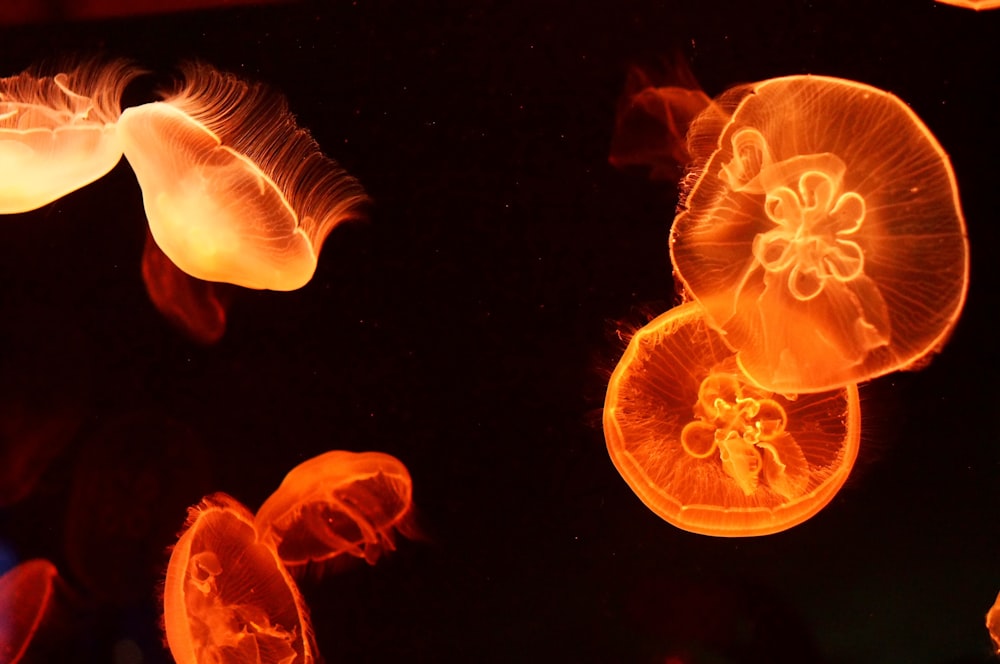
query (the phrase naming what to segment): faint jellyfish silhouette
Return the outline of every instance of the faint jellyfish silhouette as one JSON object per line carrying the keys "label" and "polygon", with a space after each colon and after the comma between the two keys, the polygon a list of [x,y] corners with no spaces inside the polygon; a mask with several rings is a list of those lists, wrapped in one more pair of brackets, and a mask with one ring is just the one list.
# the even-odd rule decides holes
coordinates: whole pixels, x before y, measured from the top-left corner
{"label": "faint jellyfish silhouette", "polygon": [[56,567],[46,559],[32,559],[21,563],[0,576],[0,659],[1,663],[67,661],[74,643],[75,623],[80,619],[74,606],[76,599],[63,582]]}
{"label": "faint jellyfish silhouette", "polygon": [[185,85],[162,101],[125,109],[118,126],[125,154],[142,188],[145,209],[153,238],[170,260],[182,270],[197,279],[230,283],[255,289],[294,290],[306,284],[314,273],[321,245],[334,226],[358,215],[360,206],[367,200],[361,186],[335,162],[323,155],[307,131],[298,127],[282,96],[259,84],[250,84],[201,63],[184,68]]}
{"label": "faint jellyfish silhouette", "polygon": [[[17,503],[31,494],[42,480],[51,464],[66,450],[86,420],[91,397],[93,372],[92,359],[94,348],[82,330],[77,318],[44,302],[5,302],[3,314],[6,323],[0,326],[0,347],[7,351],[0,356],[0,507]],[[26,292],[35,295],[29,287]]]}
{"label": "faint jellyfish silhouette", "polygon": [[684,291],[704,306],[709,323],[721,331],[745,373],[761,387],[786,393],[818,392],[916,366],[942,347],[960,315],[968,285],[968,245],[955,179],[946,154],[913,112],[893,95],[853,81],[815,76],[791,76],[733,88],[715,101],[728,114],[704,113],[693,122],[688,141],[699,169],[671,229],[670,254]]}
{"label": "faint jellyfish silhouette", "polygon": [[226,494],[217,493],[206,497],[197,506],[190,508],[185,528],[170,557],[164,589],[164,627],[169,648],[177,664],[199,664],[203,662],[280,662],[288,664],[310,664],[318,656],[306,606],[295,584],[271,547],[259,540],[253,524],[253,516],[244,506]]}
{"label": "faint jellyfish silhouette", "polygon": [[116,134],[116,123],[119,119],[121,95],[126,85],[140,73],[126,61],[88,61],[50,76],[30,70],[15,76],[0,79],[0,214],[20,213],[39,208],[98,179],[110,171],[122,158],[122,148]]}
{"label": "faint jellyfish silhouette", "polygon": [[936,2],[957,7],[971,9],[975,11],[980,11],[1000,8],[1000,0],[936,0]]}
{"label": "faint jellyfish silhouette", "polygon": [[220,340],[226,330],[226,305],[227,295],[224,284],[200,280],[190,276],[173,264],[156,244],[148,230],[142,260],[142,273],[147,292],[153,305],[177,329],[190,339],[200,344],[211,345]]}
{"label": "faint jellyfish silhouette", "polygon": [[1000,655],[1000,594],[997,595],[995,602],[986,615],[986,626],[990,636],[995,654]]}
{"label": "faint jellyfish silhouette", "polygon": [[754,386],[738,369],[733,354],[716,331],[705,322],[703,311],[697,303],[686,303],[663,314],[635,333],[610,380],[604,410],[604,432],[611,459],[627,483],[648,507],[671,524],[688,531],[713,536],[756,536],[779,532],[808,520],[825,506],[843,485],[857,456],[860,434],[860,411],[856,386],[790,398]]}
{"label": "faint jellyfish silhouette", "polygon": [[684,169],[692,160],[686,144],[688,129],[693,119],[710,107],[713,101],[701,90],[693,76],[684,65],[672,67],[671,73],[658,76],[678,84],[658,85],[652,80],[656,75],[634,67],[627,76],[624,94],[617,108],[615,129],[612,139],[609,160],[612,165],[621,169],[636,166],[648,168],[650,179],[677,181]]}
{"label": "faint jellyfish silhouette", "polygon": [[705,664],[709,662],[767,662],[771,664],[822,664],[826,661],[820,653],[800,612],[777,595],[774,588],[760,586],[738,568],[722,569],[709,567],[696,571],[686,569],[682,571],[671,565],[653,566],[638,573],[634,572],[627,577],[633,582],[624,584],[619,590],[623,595],[614,619],[620,622],[620,629],[613,623],[605,627],[605,631],[625,637],[614,650],[625,653],[620,661],[666,664]]}
{"label": "faint jellyfish silhouette", "polygon": [[385,549],[394,550],[393,529],[409,534],[412,503],[412,481],[406,468],[396,457],[378,452],[355,453],[344,451],[331,451],[308,460],[292,469],[275,492],[264,503],[258,511],[255,522],[262,541],[274,547],[282,561],[294,571],[310,563],[324,563],[344,554],[364,559],[373,565]]}
{"label": "faint jellyfish silhouette", "polygon": [[199,436],[187,426],[153,411],[139,411],[112,417],[82,443],[74,468],[65,531],[65,548],[69,569],[93,597],[106,604],[125,605],[142,600],[161,574],[163,545],[176,535],[176,513],[210,490],[212,473],[209,454]]}

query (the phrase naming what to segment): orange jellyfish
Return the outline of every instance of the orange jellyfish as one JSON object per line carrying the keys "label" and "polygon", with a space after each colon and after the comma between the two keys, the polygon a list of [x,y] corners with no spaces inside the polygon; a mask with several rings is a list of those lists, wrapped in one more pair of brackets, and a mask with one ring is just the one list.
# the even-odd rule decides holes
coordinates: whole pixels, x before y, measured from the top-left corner
{"label": "orange jellyfish", "polygon": [[226,307],[224,300],[223,284],[203,281],[190,276],[175,266],[158,247],[148,231],[142,261],[143,280],[152,303],[174,327],[195,342],[206,345],[214,344],[223,337],[226,327]]}
{"label": "orange jellyfish", "polygon": [[1000,8],[1000,0],[936,0],[936,2],[957,7],[971,9],[975,11],[980,11]]}
{"label": "orange jellyfish", "polygon": [[203,499],[200,504],[190,509],[186,529],[175,546],[169,561],[164,590],[164,626],[168,646],[177,664],[199,664],[203,662],[280,662],[286,664],[309,664],[318,656],[306,607],[298,589],[271,547],[259,540],[253,524],[253,517],[245,507],[227,494],[217,493]]}
{"label": "orange jellyfish", "polygon": [[323,154],[306,130],[299,128],[281,96],[259,84],[251,84],[205,65],[189,65],[184,71],[186,84],[164,100],[126,109],[118,124],[125,155],[142,187],[144,206],[153,238],[170,260],[187,274],[202,280],[225,282],[256,289],[289,290],[300,288],[312,278],[323,241],[336,225],[357,215],[366,197],[358,182]]}
{"label": "orange jellyfish", "polygon": [[944,344],[959,316],[966,295],[969,267],[968,243],[955,178],[946,153],[916,115],[895,96],[860,83],[821,76],[791,76],[733,88],[715,101],[727,114],[704,113],[693,122],[687,141],[699,167],[671,229],[670,252],[684,291],[704,306],[708,323],[720,331],[747,375],[762,388],[787,393],[820,392],[915,366]]}
{"label": "orange jellyfish", "polygon": [[50,76],[39,74],[32,70],[0,80],[0,214],[21,213],[39,208],[102,177],[120,161],[123,151],[116,132],[122,91],[139,72],[125,61],[93,61]]}
{"label": "orange jellyfish", "polygon": [[860,411],[856,386],[791,398],[757,387],[738,370],[733,353],[704,318],[703,310],[695,303],[686,303],[659,316],[634,335],[610,380],[604,410],[604,432],[611,459],[630,487],[651,510],[673,525],[691,532],[716,536],[757,536],[780,532],[807,520],[827,505],[846,480],[857,456],[860,434]]}
{"label": "orange jellyfish", "polygon": [[394,550],[393,528],[407,529],[412,500],[412,482],[406,467],[393,456],[378,452],[355,453],[344,451],[330,451],[298,465],[288,473],[276,492],[267,499],[258,512],[255,521],[262,540],[271,544],[287,566],[294,567],[329,561],[343,554],[362,558],[374,565],[383,549]]}
{"label": "orange jellyfish", "polygon": [[21,661],[39,630],[54,600],[55,584],[58,578],[58,572],[52,563],[44,559],[34,559],[22,563],[0,576],[0,662],[11,664]]}
{"label": "orange jellyfish", "polygon": [[1000,655],[1000,593],[993,604],[986,616],[986,626],[992,641],[993,649],[996,654]]}

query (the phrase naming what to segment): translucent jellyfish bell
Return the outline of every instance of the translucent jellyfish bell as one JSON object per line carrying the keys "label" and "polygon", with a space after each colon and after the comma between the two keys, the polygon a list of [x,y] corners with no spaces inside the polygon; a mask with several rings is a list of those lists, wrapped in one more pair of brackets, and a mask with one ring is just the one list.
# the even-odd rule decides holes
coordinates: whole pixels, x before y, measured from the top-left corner
{"label": "translucent jellyfish bell", "polygon": [[122,149],[116,134],[116,123],[119,119],[121,94],[126,86],[139,72],[125,61],[95,62],[83,64],[51,76],[40,75],[30,70],[15,76],[0,79],[0,214],[20,213],[39,208],[98,179],[110,171],[122,157]]}
{"label": "translucent jellyfish bell", "polygon": [[200,664],[204,662],[281,662],[287,664],[311,664],[317,655],[306,607],[297,587],[271,548],[259,540],[253,525],[253,517],[245,507],[229,496],[218,493],[207,497],[190,510],[186,529],[173,550],[168,567],[164,592],[164,628],[171,653],[178,664]]}
{"label": "translucent jellyfish bell", "polygon": [[307,284],[314,272],[322,243],[335,225],[356,215],[366,196],[357,181],[321,152],[306,130],[299,128],[281,96],[259,84],[251,84],[202,64],[185,68],[185,85],[163,101],[126,109],[118,125],[126,158],[133,168],[142,190],[149,227],[157,244],[174,264],[193,277],[258,289],[293,290]]}
{"label": "translucent jellyfish bell", "polygon": [[967,238],[955,178],[946,154],[917,116],[895,96],[853,81],[815,76],[792,76],[734,88],[716,101],[729,114],[704,113],[694,121],[687,142],[700,168],[673,224],[670,243],[672,262],[686,292],[704,306],[709,323],[721,331],[745,372],[762,387],[786,393],[819,392],[913,366],[942,346],[958,319],[966,295],[969,265]]}
{"label": "translucent jellyfish bell", "polygon": [[324,562],[346,553],[374,564],[383,549],[394,549],[393,529],[405,526],[412,504],[412,482],[406,467],[393,456],[377,452],[356,453],[344,451],[331,451],[308,460],[289,472],[275,493],[267,499],[258,512],[255,521],[262,540],[272,544],[287,566],[300,566],[312,562]]}
{"label": "translucent jellyfish bell", "polygon": [[671,524],[688,531],[713,536],[757,536],[779,532],[806,521],[827,505],[847,479],[859,449],[860,417],[857,388],[853,385],[833,391],[789,398],[754,386],[737,368],[733,354],[716,331],[705,322],[702,307],[689,302],[663,314],[636,333],[610,379],[604,410],[604,434],[612,461],[631,488],[648,507]]}

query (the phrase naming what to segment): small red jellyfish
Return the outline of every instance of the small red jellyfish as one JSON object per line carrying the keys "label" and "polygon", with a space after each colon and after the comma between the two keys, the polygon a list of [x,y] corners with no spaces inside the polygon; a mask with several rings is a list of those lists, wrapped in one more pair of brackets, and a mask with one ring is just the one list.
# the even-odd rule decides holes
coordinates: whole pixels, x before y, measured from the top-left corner
{"label": "small red jellyfish", "polygon": [[186,274],[171,262],[153,240],[151,233],[147,232],[142,261],[143,280],[152,303],[174,327],[195,342],[206,345],[214,344],[224,335],[226,327],[226,307],[224,300],[223,284],[199,280]]}
{"label": "small red jellyfish", "polygon": [[262,540],[274,546],[285,564],[293,568],[311,563],[325,562],[343,554],[362,558],[374,565],[383,549],[394,549],[393,528],[406,528],[412,501],[412,482],[406,467],[393,456],[378,452],[355,453],[344,451],[331,451],[308,460],[290,471],[274,494],[268,498],[257,513],[255,521]]}
{"label": "small red jellyfish", "polygon": [[98,179],[110,171],[122,158],[122,149],[115,127],[120,115],[120,101],[123,90],[139,72],[128,63],[123,61],[92,61],[49,76],[30,70],[15,76],[0,79],[0,214],[21,213],[39,208]]}
{"label": "small red jellyfish", "polygon": [[806,521],[827,505],[847,479],[859,449],[860,417],[857,387],[852,385],[833,391],[789,398],[754,385],[738,370],[733,353],[708,323],[699,304],[688,302],[665,313],[635,333],[609,382],[604,411],[604,432],[611,459],[627,483],[648,507],[671,524],[688,531],[713,536],[757,536],[779,532]]}
{"label": "small red jellyfish", "polygon": [[296,125],[283,97],[259,84],[251,84],[205,65],[189,65],[184,71],[185,85],[162,101],[129,108],[122,115],[118,126],[124,150],[142,189],[145,209],[153,238],[170,260],[189,275],[207,281],[226,282],[254,289],[291,290],[304,286],[314,274],[321,245],[335,225],[358,215],[359,206],[367,199],[360,185],[332,160],[323,155],[309,133]]}
{"label": "small red jellyfish", "polygon": [[169,648],[177,664],[200,664],[204,662],[272,662],[286,664],[310,664],[318,656],[306,607],[295,584],[271,547],[258,539],[250,511],[227,494],[216,493],[203,499],[200,504],[190,509],[185,531],[177,543],[170,558],[164,590],[164,627]]}
{"label": "small red jellyfish", "polygon": [[616,115],[616,125],[611,145],[609,162],[617,168],[636,166],[648,167],[650,179],[675,181],[692,160],[686,144],[688,129],[693,119],[710,107],[712,101],[700,88],[692,73],[683,64],[672,67],[672,71],[663,77],[675,85],[655,85],[652,76],[635,67],[629,72],[623,96]]}
{"label": "small red jellyfish", "polygon": [[34,559],[22,563],[0,576],[0,663],[15,664],[22,659],[36,635],[53,601],[55,583],[58,578],[58,572],[52,563],[44,559]]}
{"label": "small red jellyfish", "polygon": [[766,389],[787,393],[819,392],[915,366],[943,345],[957,321],[966,296],[969,267],[968,243],[955,178],[947,156],[920,118],[895,96],[858,82],[818,76],[791,76],[733,88],[715,101],[726,115],[706,111],[693,122],[688,141],[699,168],[670,232],[671,259],[685,291],[705,308],[707,321],[722,333],[749,379]]}

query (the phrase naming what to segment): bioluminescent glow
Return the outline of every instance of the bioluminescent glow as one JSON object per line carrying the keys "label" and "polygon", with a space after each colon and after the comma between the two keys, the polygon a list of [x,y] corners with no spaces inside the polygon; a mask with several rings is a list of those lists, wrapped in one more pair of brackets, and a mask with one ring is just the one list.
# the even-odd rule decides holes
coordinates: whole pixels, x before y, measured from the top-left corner
{"label": "bioluminescent glow", "polygon": [[121,94],[126,86],[139,72],[126,61],[91,61],[78,64],[51,75],[44,75],[32,70],[0,80],[0,214],[22,213],[42,207],[98,179],[110,171],[122,158],[122,148],[117,136],[116,125],[119,118]]}
{"label": "bioluminescent glow", "polygon": [[144,206],[153,238],[169,259],[186,273],[201,280],[225,282],[256,289],[293,290],[305,285],[313,275],[323,241],[336,225],[357,215],[366,197],[359,183],[322,152],[307,131],[298,127],[282,96],[260,84],[252,84],[204,65],[189,65],[184,71],[184,84],[161,101],[126,109],[117,125],[126,157],[134,170],[143,192]]}
{"label": "bioluminescent glow", "polygon": [[828,504],[847,478],[858,453],[861,423],[857,388],[853,384],[833,391],[788,397],[755,386],[739,370],[734,355],[714,328],[706,323],[702,307],[688,302],[661,315],[634,334],[609,383],[604,410],[604,432],[610,456],[626,482],[648,507],[671,524],[688,531],[713,536],[756,536],[779,532],[806,521]]}
{"label": "bioluminescent glow", "polygon": [[308,460],[290,471],[279,487],[258,510],[255,521],[261,540],[272,545],[286,565],[295,567],[311,563],[322,563],[344,554],[364,559],[371,564],[375,563],[384,549],[394,549],[393,530],[405,526],[412,504],[412,482],[406,467],[393,456],[378,452],[357,453],[344,451],[331,451]]}
{"label": "bioluminescent glow", "polygon": [[853,81],[817,76],[791,76],[733,88],[693,121],[687,140],[696,165],[670,234],[671,259],[684,291],[704,307],[707,322],[721,332],[747,376],[760,387],[785,393],[822,392],[918,365],[943,345],[957,321],[967,293],[969,253],[956,182],[947,155],[914,112],[893,95]]}

